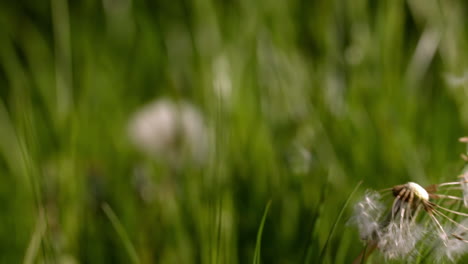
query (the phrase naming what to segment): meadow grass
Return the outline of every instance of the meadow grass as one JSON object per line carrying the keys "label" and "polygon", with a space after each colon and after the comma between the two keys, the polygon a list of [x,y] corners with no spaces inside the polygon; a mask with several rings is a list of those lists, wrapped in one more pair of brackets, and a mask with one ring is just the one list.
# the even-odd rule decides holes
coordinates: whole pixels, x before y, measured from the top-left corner
{"label": "meadow grass", "polygon": [[[78,1],[53,0],[36,2],[2,1],[0,9],[0,263],[316,263],[351,263],[364,248],[356,229],[346,224],[351,215],[353,202],[368,188],[381,189],[411,181],[426,185],[456,178],[463,164],[458,154],[465,150],[456,140],[467,132],[468,47],[465,17],[468,4],[463,1],[413,0],[301,1],[162,1],[126,0]],[[129,121],[143,105],[162,99],[178,103],[188,102],[200,111],[208,132],[208,147],[200,162],[193,162],[188,152],[174,152],[178,162],[169,161],[169,154],[155,157],[138,149],[129,138]],[[385,259],[376,250],[366,263],[380,263]],[[433,261],[432,255],[417,258],[420,263]]]}

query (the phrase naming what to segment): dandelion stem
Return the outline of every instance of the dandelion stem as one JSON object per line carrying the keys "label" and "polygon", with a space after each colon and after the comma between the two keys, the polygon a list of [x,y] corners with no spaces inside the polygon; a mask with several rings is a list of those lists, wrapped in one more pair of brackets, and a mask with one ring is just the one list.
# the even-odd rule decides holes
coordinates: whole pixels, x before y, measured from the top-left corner
{"label": "dandelion stem", "polygon": [[463,190],[463,188],[461,187],[450,187],[443,190],[446,190],[444,191],[457,190]]}
{"label": "dandelion stem", "polygon": [[442,183],[436,186],[440,187],[454,185],[459,185],[462,183],[458,182],[449,182],[445,183]]}
{"label": "dandelion stem", "polygon": [[459,197],[450,195],[436,194],[432,194],[438,197],[436,198],[443,198],[456,200],[463,201],[463,199]]}
{"label": "dandelion stem", "polygon": [[396,212],[395,208],[402,208],[400,207],[402,200],[401,201],[402,196],[405,196],[406,198],[407,191],[406,189],[402,189],[396,197],[393,203],[392,208],[392,219],[393,219]]}
{"label": "dandelion stem", "polygon": [[468,243],[468,240],[466,240],[459,236],[455,234],[452,234],[452,236],[459,240],[463,242]]}
{"label": "dandelion stem", "polygon": [[415,212],[412,218],[412,224],[414,223],[421,209],[421,205],[419,203],[416,208]]}
{"label": "dandelion stem", "polygon": [[442,213],[436,210],[434,210],[435,213],[445,218],[456,225],[466,230],[468,230],[468,228],[461,224],[455,221],[449,217]]}
{"label": "dandelion stem", "polygon": [[374,241],[368,241],[364,249],[361,253],[353,262],[353,264],[363,264],[367,261],[366,260],[377,247],[377,243]]}
{"label": "dandelion stem", "polygon": [[403,229],[403,221],[405,217],[406,207],[405,209],[402,205],[400,212],[400,229]]}
{"label": "dandelion stem", "polygon": [[437,226],[440,230],[444,236],[443,241],[444,239],[444,244],[445,244],[448,237],[445,231],[438,220],[437,219],[432,213],[429,213],[429,216],[433,219]]}
{"label": "dandelion stem", "polygon": [[452,210],[449,209],[436,204],[432,204],[436,206],[436,207],[449,212],[455,214],[463,216],[468,216],[468,214],[459,212]]}

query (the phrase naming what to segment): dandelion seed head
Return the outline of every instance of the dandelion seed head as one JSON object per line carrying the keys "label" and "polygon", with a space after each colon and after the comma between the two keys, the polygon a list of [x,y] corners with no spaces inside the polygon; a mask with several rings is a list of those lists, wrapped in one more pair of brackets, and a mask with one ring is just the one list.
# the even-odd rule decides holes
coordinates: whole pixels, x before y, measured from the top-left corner
{"label": "dandelion seed head", "polygon": [[[452,201],[467,204],[468,200],[468,171],[461,176],[461,182],[448,182],[430,186],[426,189],[417,183],[411,182],[383,190],[392,191],[394,198],[391,207],[383,207],[379,193],[367,191],[364,199],[355,205],[354,212],[354,219],[357,224],[362,239],[372,242],[376,246],[386,259],[401,259],[410,260],[418,254],[418,244],[434,245],[434,250],[439,260],[443,259],[454,260],[468,252],[468,219],[460,223],[454,216],[468,216],[468,214],[451,208],[447,208],[432,200],[441,199],[448,199]],[[440,194],[436,193],[439,187],[447,188],[446,191],[463,190],[463,199],[455,194]],[[424,213],[426,217],[418,217],[420,213]],[[449,187],[455,185],[462,186],[457,188]],[[444,228],[443,224],[448,224],[448,228]]]}

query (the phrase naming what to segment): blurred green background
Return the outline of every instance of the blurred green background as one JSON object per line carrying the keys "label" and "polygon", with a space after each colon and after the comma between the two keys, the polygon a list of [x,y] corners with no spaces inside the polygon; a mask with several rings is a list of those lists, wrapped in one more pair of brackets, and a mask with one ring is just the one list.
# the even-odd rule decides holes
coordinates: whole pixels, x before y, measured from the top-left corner
{"label": "blurred green background", "polygon": [[[465,134],[468,123],[468,51],[467,2],[426,0],[282,1],[220,1],[200,0],[160,1],[126,0],[78,1],[53,0],[49,1],[1,1],[0,9],[0,263],[256,263],[255,252],[260,253],[261,263],[351,263],[364,247],[355,228],[346,224],[351,215],[353,203],[366,188],[381,189],[412,180],[423,185],[455,179],[463,164],[458,155],[465,149],[456,139]],[[146,131],[154,140],[147,143],[133,123],[144,107],[160,103],[164,118]],[[261,221],[269,200],[271,204],[262,232],[261,253],[255,249]],[[349,195],[362,179],[362,184],[354,196]],[[380,263],[382,257],[376,252],[373,263]]]}

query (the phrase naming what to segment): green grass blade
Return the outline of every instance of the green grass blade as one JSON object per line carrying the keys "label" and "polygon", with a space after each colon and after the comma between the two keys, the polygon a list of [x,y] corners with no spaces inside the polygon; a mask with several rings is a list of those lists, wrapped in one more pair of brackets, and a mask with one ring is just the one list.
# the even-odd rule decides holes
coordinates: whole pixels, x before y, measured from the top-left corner
{"label": "green grass blade", "polygon": [[133,264],[139,264],[140,262],[136,251],[130,240],[130,239],[123,226],[120,222],[118,218],[111,208],[107,203],[102,204],[102,208],[104,212],[117,232],[124,245],[124,246],[128,253],[131,260]]}
{"label": "green grass blade", "polygon": [[323,206],[329,186],[329,182],[325,181],[321,186],[320,191],[321,189],[320,196],[320,197],[317,205],[314,211],[315,212],[312,218],[311,219],[312,225],[310,229],[308,231],[308,241],[306,244],[302,263],[311,263],[312,252],[314,247],[315,241],[313,238],[313,233],[316,226],[316,223],[321,216],[321,211],[322,213],[321,207]]}
{"label": "green grass blade", "polygon": [[253,261],[253,264],[260,264],[261,250],[261,242],[262,234],[264,226],[269,209],[271,204],[271,200],[267,203],[261,222],[258,230],[256,243]]}
{"label": "green grass blade", "polygon": [[323,263],[323,259],[324,257],[330,241],[335,231],[336,227],[338,223],[342,217],[345,209],[349,203],[352,197],[358,189],[362,183],[362,181],[360,181],[353,190],[350,194],[345,202],[342,207],[338,215],[333,224],[328,237],[322,250],[321,249],[320,258],[319,256],[320,263]]}
{"label": "green grass blade", "polygon": [[36,263],[37,259],[36,259],[38,255],[41,248],[41,244],[45,234],[47,226],[46,225],[46,221],[44,213],[40,210],[37,220],[36,226],[28,246],[26,252],[23,262],[23,264],[31,264]]}

